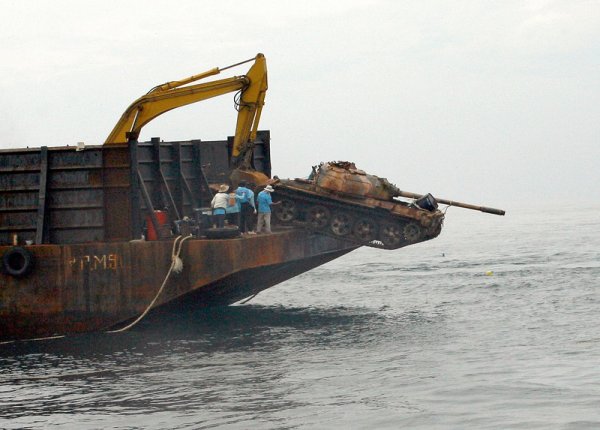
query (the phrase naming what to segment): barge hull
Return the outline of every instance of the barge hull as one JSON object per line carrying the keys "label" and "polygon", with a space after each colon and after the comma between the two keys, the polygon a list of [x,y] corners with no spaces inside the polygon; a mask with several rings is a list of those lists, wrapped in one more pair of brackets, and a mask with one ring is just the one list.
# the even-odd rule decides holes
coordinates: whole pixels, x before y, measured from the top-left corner
{"label": "barge hull", "polygon": [[[157,294],[171,264],[173,240],[151,241],[136,240],[125,242],[106,242],[66,245],[34,245],[24,247],[35,256],[35,269],[25,278],[18,278],[0,273],[0,340],[24,339],[105,330],[135,318],[144,312]],[[355,245],[317,234],[308,234],[302,230],[291,228],[268,234],[221,240],[191,239],[184,242],[181,254],[183,272],[171,275],[156,303],[155,308],[201,307],[232,304],[356,249]],[[0,246],[0,255],[10,247]]]}

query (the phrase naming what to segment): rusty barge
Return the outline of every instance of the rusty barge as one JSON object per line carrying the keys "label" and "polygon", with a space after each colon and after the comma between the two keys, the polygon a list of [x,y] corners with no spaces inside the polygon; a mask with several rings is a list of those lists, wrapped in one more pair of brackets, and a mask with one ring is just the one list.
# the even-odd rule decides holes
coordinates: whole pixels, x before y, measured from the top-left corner
{"label": "rusty barge", "polygon": [[[155,296],[171,264],[174,235],[169,231],[159,230],[157,240],[140,240],[153,209],[168,206],[173,219],[192,219],[198,216],[198,208],[206,207],[212,196],[211,184],[226,182],[231,172],[228,162],[232,138],[220,141],[163,142],[156,138],[149,142],[123,145],[0,150],[0,255],[2,259],[0,278],[0,340],[23,339],[108,329],[135,317],[144,311]],[[318,234],[308,234],[301,228],[279,227],[270,236],[257,235],[213,240],[197,235],[182,246],[183,271],[171,277],[155,306],[210,306],[231,304],[349,252],[360,245]],[[261,172],[270,175],[269,132],[259,132],[255,143],[253,165]]]}

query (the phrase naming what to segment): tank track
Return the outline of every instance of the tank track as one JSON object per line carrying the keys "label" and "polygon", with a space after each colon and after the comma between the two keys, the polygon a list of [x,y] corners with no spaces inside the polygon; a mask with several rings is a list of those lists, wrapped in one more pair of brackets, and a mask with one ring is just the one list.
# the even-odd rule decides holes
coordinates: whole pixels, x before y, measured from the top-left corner
{"label": "tank track", "polygon": [[358,244],[364,246],[385,249],[395,249],[421,242],[434,238],[441,232],[442,220],[427,228],[424,227],[416,220],[393,214],[382,208],[377,207],[371,208],[326,196],[322,196],[284,187],[276,187],[276,191],[273,195],[274,202],[281,202],[274,207],[273,219],[276,223],[287,225],[298,225],[315,232]]}

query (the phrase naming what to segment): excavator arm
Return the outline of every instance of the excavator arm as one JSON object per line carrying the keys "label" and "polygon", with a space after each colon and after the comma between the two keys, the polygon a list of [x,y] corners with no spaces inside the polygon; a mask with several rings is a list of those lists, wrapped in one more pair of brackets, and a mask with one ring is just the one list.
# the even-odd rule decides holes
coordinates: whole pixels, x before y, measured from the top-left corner
{"label": "excavator arm", "polygon": [[[173,109],[236,91],[241,91],[237,106],[238,114],[231,161],[233,166],[244,173],[237,172],[234,176],[236,181],[242,178],[250,180],[258,184],[266,183],[268,179],[265,175],[252,170],[251,163],[253,144],[255,139],[266,93],[268,87],[266,61],[264,55],[259,53],[254,59],[241,62],[221,69],[215,68],[179,81],[172,81],[155,87],[146,94],[135,101],[127,108],[105,141],[105,145],[124,143],[138,139],[141,129],[149,122],[160,115]],[[254,63],[245,75],[190,85],[190,83],[218,74],[222,71],[253,60]]]}
{"label": "excavator arm", "polygon": [[238,108],[238,115],[232,151],[232,158],[233,164],[237,167],[247,168],[251,166],[249,158],[251,155],[253,143],[256,138],[258,127],[268,85],[267,81],[266,64],[264,57],[259,60],[257,56],[255,64],[248,72],[246,76],[249,80],[250,84],[241,93]]}

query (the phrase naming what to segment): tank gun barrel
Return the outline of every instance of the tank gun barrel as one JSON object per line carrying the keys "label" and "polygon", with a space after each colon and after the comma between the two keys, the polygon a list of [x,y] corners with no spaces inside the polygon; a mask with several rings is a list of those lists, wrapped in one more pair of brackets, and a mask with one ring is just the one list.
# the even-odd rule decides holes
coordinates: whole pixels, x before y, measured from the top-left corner
{"label": "tank gun barrel", "polygon": [[[438,198],[434,198],[437,202],[442,204],[464,208],[502,216],[505,215],[505,211],[500,209],[484,207],[485,206],[480,206],[444,199]],[[397,194],[398,196],[416,199],[423,197],[423,195],[417,194],[415,193],[398,190]]]}

